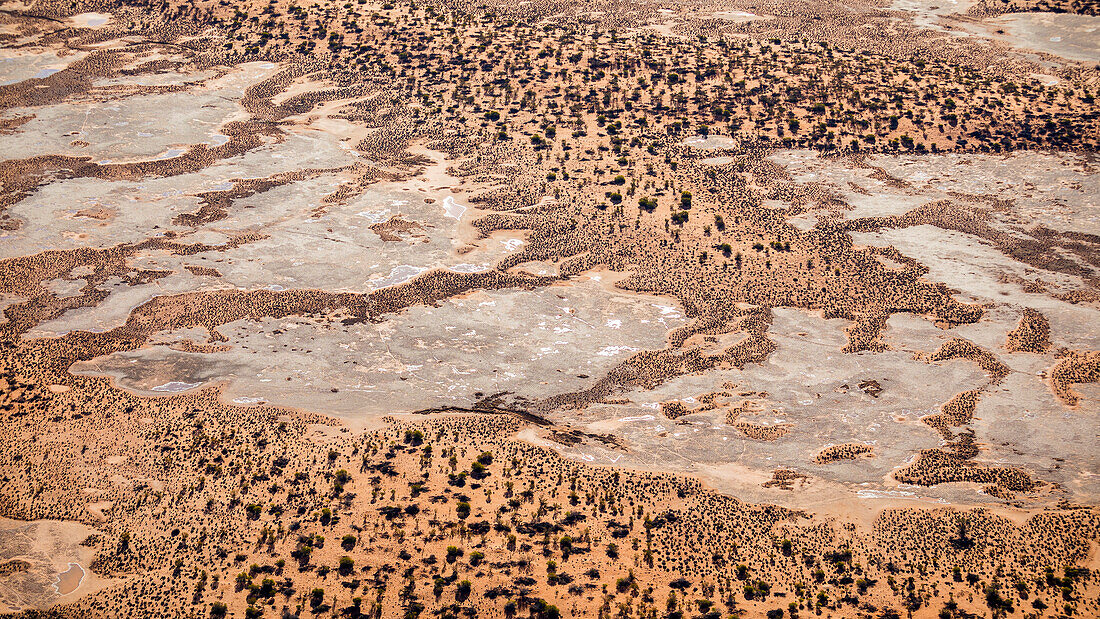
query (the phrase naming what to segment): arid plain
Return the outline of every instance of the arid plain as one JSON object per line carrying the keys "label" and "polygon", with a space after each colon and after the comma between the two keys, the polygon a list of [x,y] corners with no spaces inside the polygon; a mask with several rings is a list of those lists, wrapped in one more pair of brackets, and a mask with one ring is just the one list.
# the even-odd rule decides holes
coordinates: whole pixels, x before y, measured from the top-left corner
{"label": "arid plain", "polygon": [[896,617],[1100,617],[1100,105],[1100,14],[1084,0],[828,0],[373,2],[100,1],[0,2],[0,614],[24,617]]}

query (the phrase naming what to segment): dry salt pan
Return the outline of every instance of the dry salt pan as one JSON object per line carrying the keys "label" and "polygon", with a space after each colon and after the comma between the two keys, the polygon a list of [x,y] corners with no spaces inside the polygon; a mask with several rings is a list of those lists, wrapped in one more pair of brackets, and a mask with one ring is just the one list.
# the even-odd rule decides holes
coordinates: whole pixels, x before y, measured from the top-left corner
{"label": "dry salt pan", "polygon": [[460,220],[462,216],[466,211],[466,207],[456,203],[452,196],[448,196],[444,198],[443,205],[445,216],[458,220]]}
{"label": "dry salt pan", "polygon": [[179,381],[170,381],[170,382],[159,385],[152,388],[151,391],[158,392],[178,393],[199,387],[202,383],[190,383]]}
{"label": "dry salt pan", "polygon": [[89,12],[72,16],[70,19],[76,25],[80,27],[93,28],[97,28],[105,25],[111,20],[112,16],[108,14],[93,12]]}
{"label": "dry salt pan", "polygon": [[464,264],[459,264],[449,267],[449,270],[462,273],[474,273],[487,271],[490,267],[486,265],[479,265],[463,263]]}

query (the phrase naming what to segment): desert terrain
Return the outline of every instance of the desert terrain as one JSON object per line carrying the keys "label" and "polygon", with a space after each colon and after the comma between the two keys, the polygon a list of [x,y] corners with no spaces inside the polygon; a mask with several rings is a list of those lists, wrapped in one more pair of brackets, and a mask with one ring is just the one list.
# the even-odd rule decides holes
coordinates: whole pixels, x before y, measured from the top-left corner
{"label": "desert terrain", "polygon": [[753,0],[452,2],[4,0],[0,19],[0,615],[16,617],[573,617],[625,618],[829,617],[1100,617],[1100,13],[1086,0]]}

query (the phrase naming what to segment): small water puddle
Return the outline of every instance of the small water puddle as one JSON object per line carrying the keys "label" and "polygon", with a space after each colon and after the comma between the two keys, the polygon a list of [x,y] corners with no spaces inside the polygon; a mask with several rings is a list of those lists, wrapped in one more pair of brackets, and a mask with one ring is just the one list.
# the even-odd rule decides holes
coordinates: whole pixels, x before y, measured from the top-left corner
{"label": "small water puddle", "polygon": [[70,562],[66,571],[57,575],[57,582],[52,584],[59,595],[66,595],[76,590],[81,584],[85,575],[84,569],[77,562]]}

